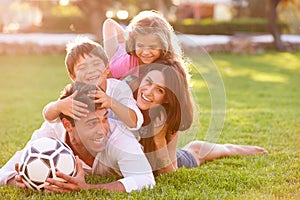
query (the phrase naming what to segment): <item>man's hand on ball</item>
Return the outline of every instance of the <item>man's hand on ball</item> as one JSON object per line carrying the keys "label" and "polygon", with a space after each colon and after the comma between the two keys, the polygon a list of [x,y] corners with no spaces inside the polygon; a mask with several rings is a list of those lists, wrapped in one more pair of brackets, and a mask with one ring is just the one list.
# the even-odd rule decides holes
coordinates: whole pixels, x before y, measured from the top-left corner
{"label": "man's hand on ball", "polygon": [[50,178],[46,178],[48,179],[46,181],[50,184],[43,187],[47,190],[55,192],[62,192],[77,191],[83,189],[89,189],[89,184],[86,183],[85,179],[85,175],[84,171],[82,167],[82,164],[78,157],[76,157],[76,161],[77,173],[75,177],[70,176],[60,172],[56,172],[56,175],[57,177],[65,180],[65,182],[64,182]]}

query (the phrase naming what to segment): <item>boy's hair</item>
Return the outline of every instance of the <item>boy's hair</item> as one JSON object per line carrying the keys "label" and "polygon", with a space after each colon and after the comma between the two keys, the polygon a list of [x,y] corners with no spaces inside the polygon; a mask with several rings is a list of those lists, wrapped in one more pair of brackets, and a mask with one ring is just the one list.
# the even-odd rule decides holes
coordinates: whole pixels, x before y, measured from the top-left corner
{"label": "boy's hair", "polygon": [[172,26],[169,23],[161,14],[157,12],[152,10],[151,11],[143,11],[134,17],[128,26],[127,31],[129,32],[129,36],[126,42],[126,49],[127,53],[131,54],[136,56],[135,51],[135,41],[137,35],[146,35],[151,34],[156,35],[159,39],[161,43],[162,47],[162,52],[161,56],[164,57],[169,53],[173,54],[177,54],[177,56],[181,56],[182,52]]}
{"label": "boy's hair", "polygon": [[84,58],[88,55],[93,55],[99,57],[104,63],[106,67],[108,64],[108,58],[104,50],[100,44],[86,37],[77,37],[75,40],[68,43],[66,49],[67,52],[65,60],[65,64],[67,68],[69,74],[75,75],[74,71],[74,67],[80,56]]}
{"label": "boy's hair", "polygon": [[[77,95],[74,98],[74,100],[79,101],[83,103],[87,104],[87,109],[91,112],[95,112],[99,106],[100,108],[102,104],[94,102],[95,98],[92,98],[88,96],[89,91],[92,91],[97,90],[97,86],[80,82],[73,82],[72,84],[68,84],[63,90],[61,93],[60,98],[61,99],[67,98],[67,97],[72,95],[75,91],[77,91]],[[73,126],[75,125],[74,120],[74,119],[69,116],[65,115],[62,113],[61,112],[59,116],[61,120],[62,119],[64,118],[68,119],[71,122]]]}

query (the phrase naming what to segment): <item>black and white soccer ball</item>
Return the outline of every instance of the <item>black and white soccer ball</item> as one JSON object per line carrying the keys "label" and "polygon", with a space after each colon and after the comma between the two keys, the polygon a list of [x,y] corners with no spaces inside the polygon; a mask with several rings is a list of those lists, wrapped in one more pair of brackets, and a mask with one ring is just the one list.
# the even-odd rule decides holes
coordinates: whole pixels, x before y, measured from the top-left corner
{"label": "black and white soccer ball", "polygon": [[25,147],[19,165],[19,173],[22,177],[22,179],[26,186],[32,189],[38,190],[42,190],[47,183],[45,182],[47,178],[53,178],[60,181],[65,181],[62,179],[57,177],[55,173],[57,171],[67,174],[71,176],[75,176],[76,172],[76,168],[75,159],[74,155],[71,149],[67,145],[60,141],[61,140],[45,137],[35,140]]}

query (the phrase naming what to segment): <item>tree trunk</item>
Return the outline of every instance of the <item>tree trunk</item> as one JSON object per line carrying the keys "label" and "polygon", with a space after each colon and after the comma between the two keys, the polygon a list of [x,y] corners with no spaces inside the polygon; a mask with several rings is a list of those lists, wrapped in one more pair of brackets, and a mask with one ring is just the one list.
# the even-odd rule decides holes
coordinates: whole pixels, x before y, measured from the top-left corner
{"label": "tree trunk", "polygon": [[269,12],[269,21],[268,19],[269,25],[269,29],[274,39],[274,43],[273,43],[276,50],[281,51],[285,51],[285,47],[281,39],[281,35],[279,26],[277,22],[277,11],[276,9],[278,5],[281,0],[269,0],[270,4],[269,2],[270,7]]}
{"label": "tree trunk", "polygon": [[102,26],[106,16],[107,7],[110,5],[111,1],[112,0],[83,0],[79,1],[76,1],[74,4],[87,16],[89,20],[92,33],[96,35],[96,36],[101,43],[102,39]]}
{"label": "tree trunk", "polygon": [[102,15],[97,12],[92,12],[94,13],[91,13],[89,17],[90,19],[90,26],[92,30],[92,33],[96,35],[98,39],[99,42],[102,42],[103,39],[102,34],[102,26],[104,21],[106,17]]}
{"label": "tree trunk", "polygon": [[164,17],[168,19],[168,12],[166,6],[166,5],[163,0],[156,0],[157,4],[157,10],[161,13],[162,13]]}

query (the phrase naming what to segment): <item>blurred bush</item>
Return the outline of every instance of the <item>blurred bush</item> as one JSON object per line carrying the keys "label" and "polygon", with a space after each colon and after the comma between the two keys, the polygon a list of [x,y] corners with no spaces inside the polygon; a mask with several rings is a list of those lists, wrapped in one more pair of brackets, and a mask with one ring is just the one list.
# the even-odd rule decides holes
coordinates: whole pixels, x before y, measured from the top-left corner
{"label": "blurred bush", "polygon": [[62,6],[58,5],[56,6],[52,6],[50,10],[49,8],[49,4],[47,2],[43,2],[46,4],[41,8],[43,12],[43,16],[42,21],[39,27],[36,27],[36,31],[50,33],[87,33],[91,32],[91,29],[89,19],[75,6],[71,4],[67,6]]}
{"label": "blurred bush", "polygon": [[[187,34],[210,35],[210,34],[223,35],[233,35],[236,33],[269,33],[268,28],[268,23],[266,19],[258,18],[240,18],[234,19],[230,21],[215,21],[211,19],[196,20],[191,18],[187,18],[187,19],[170,22],[176,32]],[[68,16],[50,15],[48,16],[44,16],[40,30],[42,32],[53,32],[58,33],[67,32],[86,33],[90,33],[91,29],[89,21],[83,16]],[[290,30],[288,24],[279,21],[279,25],[282,33],[290,33]],[[126,26],[131,20],[121,20],[115,19],[121,23]]]}
{"label": "blurred bush", "polygon": [[[256,18],[240,18],[234,19],[230,21],[215,21],[211,19],[196,20],[189,18],[179,21],[170,22],[173,27],[175,31],[186,34],[192,34],[207,35],[211,34],[228,35],[233,35],[240,32],[247,33],[269,33],[268,28],[268,23],[266,19]],[[280,22],[279,21],[279,25],[282,33],[290,33],[289,27],[286,23]]]}
{"label": "blurred bush", "polygon": [[91,32],[91,29],[89,21],[85,17],[81,16],[58,16],[52,15],[50,16],[45,16],[42,21],[40,28],[41,33],[42,32],[59,33],[68,33],[72,32],[79,33],[87,33]]}

